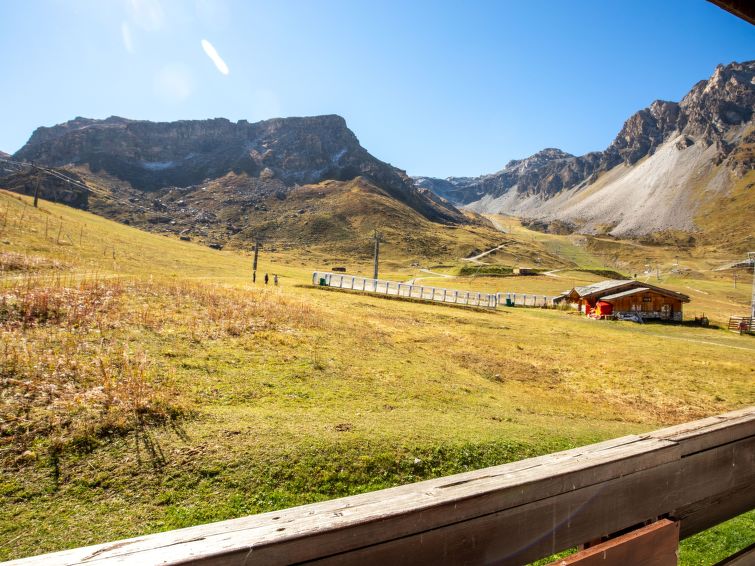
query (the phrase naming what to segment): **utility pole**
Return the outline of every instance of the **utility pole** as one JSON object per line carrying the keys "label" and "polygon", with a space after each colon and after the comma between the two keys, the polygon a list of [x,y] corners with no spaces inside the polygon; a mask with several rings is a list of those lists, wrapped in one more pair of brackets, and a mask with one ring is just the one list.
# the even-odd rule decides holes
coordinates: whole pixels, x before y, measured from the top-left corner
{"label": "utility pole", "polygon": [[380,242],[382,238],[382,234],[375,230],[373,235],[374,241],[374,264],[373,279],[378,279],[379,254],[379,250]]}
{"label": "utility pole", "polygon": [[260,244],[259,240],[255,240],[254,252],[253,263],[253,282],[256,282],[256,274],[258,262],[258,256],[259,252]]}
{"label": "utility pole", "polygon": [[34,208],[38,208],[38,197],[40,185],[40,181],[41,180],[37,179],[35,185],[35,189],[33,203]]}
{"label": "utility pole", "polygon": [[753,283],[751,303],[751,319],[755,319],[755,252],[749,252],[748,255],[749,262],[753,269]]}

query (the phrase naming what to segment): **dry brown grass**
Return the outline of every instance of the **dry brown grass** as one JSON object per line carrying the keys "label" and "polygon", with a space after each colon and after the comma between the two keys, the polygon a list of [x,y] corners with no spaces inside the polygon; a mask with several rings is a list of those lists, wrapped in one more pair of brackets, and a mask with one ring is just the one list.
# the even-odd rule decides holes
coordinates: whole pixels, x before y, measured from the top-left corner
{"label": "dry brown grass", "polygon": [[0,252],[0,274],[4,272],[26,272],[50,269],[62,270],[69,266],[65,263],[57,260],[36,256],[13,252]]}
{"label": "dry brown grass", "polygon": [[109,282],[96,280],[79,282],[68,281],[57,278],[53,281],[42,281],[30,278],[14,281],[0,292],[0,325],[6,328],[25,327],[47,324],[55,324],[70,327],[100,325],[111,310],[116,300],[123,293],[123,286],[114,280]]}
{"label": "dry brown grass", "polygon": [[148,425],[161,424],[174,420],[183,412],[168,379],[157,374],[156,369],[143,352],[133,352],[120,345],[101,344],[94,346],[57,336],[48,341],[22,339],[17,332],[5,330],[0,336],[0,378],[2,385],[2,404],[0,408],[0,437],[2,444],[0,459],[4,465],[21,464],[38,459],[40,451],[51,459],[56,475],[60,456],[66,451],[88,451],[104,438],[123,435],[133,431],[141,431]]}
{"label": "dry brown grass", "polygon": [[159,459],[159,448],[149,443],[148,426],[170,424],[191,411],[189,403],[176,388],[170,370],[153,362],[141,345],[130,346],[129,333],[148,331],[158,341],[166,335],[184,336],[195,343],[245,335],[268,330],[291,333],[303,328],[322,327],[322,317],[303,300],[282,295],[274,289],[250,290],[191,282],[113,279],[27,278],[7,280],[0,294],[0,400],[0,463],[17,466],[36,461],[41,453],[49,457],[57,476],[60,456],[72,451],[89,450],[105,439],[136,432],[148,450]]}

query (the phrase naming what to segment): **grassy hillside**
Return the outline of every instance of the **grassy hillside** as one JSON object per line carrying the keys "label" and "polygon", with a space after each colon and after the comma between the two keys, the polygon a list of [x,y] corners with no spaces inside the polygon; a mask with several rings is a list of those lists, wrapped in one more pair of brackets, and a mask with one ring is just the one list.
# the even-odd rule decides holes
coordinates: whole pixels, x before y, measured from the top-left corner
{"label": "grassy hillside", "polygon": [[[735,181],[733,188],[730,193],[721,199],[713,200],[701,209],[699,214],[695,221],[702,229],[705,235],[703,241],[711,247],[734,250],[743,253],[755,249],[755,234],[753,230],[753,211],[755,211],[755,171],[749,170],[745,175]],[[739,151],[743,152],[747,151],[750,155],[755,154],[755,143],[742,145]]]}
{"label": "grassy hillside", "polygon": [[[0,257],[2,297],[0,304],[0,378],[3,382],[0,439],[0,558],[10,558],[244,515],[506,462],[746,406],[755,402],[755,341],[716,329],[596,322],[562,311],[517,308],[486,312],[326,291],[308,286],[312,269],[331,264],[328,255],[295,249],[262,252],[260,273],[280,274],[279,287],[250,284],[250,257],[133,229],[84,212],[45,202],[35,211],[28,199],[0,192]],[[553,268],[606,267],[601,251],[564,239],[541,239],[524,231],[500,237],[523,249],[528,243],[541,254],[563,252]],[[686,565],[710,562],[751,540],[752,513],[684,548]],[[396,244],[385,275],[405,279],[426,275],[406,261],[415,255]],[[495,279],[518,285],[561,287],[565,281],[541,276]],[[495,284],[484,277],[443,281],[458,288]],[[694,283],[724,305],[716,278]],[[351,270],[369,270],[369,258],[343,255]],[[594,280],[600,276],[580,271],[563,271],[568,281]],[[450,273],[466,262],[451,259],[436,269]],[[453,237],[440,233],[437,238],[451,246]]]}

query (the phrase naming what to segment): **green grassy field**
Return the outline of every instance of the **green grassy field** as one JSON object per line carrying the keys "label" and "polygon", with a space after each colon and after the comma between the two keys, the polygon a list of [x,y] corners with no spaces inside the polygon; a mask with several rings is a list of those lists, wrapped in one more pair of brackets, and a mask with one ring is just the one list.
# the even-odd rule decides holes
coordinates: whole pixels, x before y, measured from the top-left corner
{"label": "green grassy field", "polygon": [[[250,284],[251,256],[221,251],[129,228],[87,213],[44,202],[38,211],[25,199],[0,193],[0,261],[3,299],[0,311],[0,377],[3,381],[0,505],[0,558],[6,559],[218,520],[346,495],[520,459],[743,407],[755,402],[755,340],[716,329],[594,321],[559,310],[508,308],[487,312],[323,290],[309,286],[311,272],[333,263],[326,251],[263,253],[258,273],[280,274],[279,287]],[[558,276],[430,278],[427,283],[462,289],[517,290],[551,294],[602,277],[573,268],[617,268],[597,254],[566,236],[535,235],[521,229],[510,236],[513,249],[537,238],[537,249],[565,255],[550,265]],[[683,543],[683,564],[708,564],[752,541],[753,513]],[[668,280],[670,286],[686,283],[698,290],[701,307],[721,316],[746,304],[745,288],[728,294],[725,280],[704,272],[696,279]],[[397,250],[387,249],[385,277],[401,280],[427,276]],[[450,256],[432,271],[454,273],[464,262]],[[370,261],[355,259],[348,264],[350,272],[370,273]]]}

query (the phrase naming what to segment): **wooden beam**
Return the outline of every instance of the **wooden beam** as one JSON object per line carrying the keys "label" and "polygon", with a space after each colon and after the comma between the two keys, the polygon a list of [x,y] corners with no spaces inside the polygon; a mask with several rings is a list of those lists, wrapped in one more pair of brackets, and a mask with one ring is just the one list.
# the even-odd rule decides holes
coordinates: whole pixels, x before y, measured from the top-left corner
{"label": "wooden beam", "polygon": [[752,566],[755,562],[755,542],[753,544],[732,556],[716,564],[715,566]]}
{"label": "wooden beam", "polygon": [[752,485],[743,485],[735,488],[675,509],[669,513],[669,517],[681,522],[681,537],[686,538],[746,512],[755,508],[755,490]]}
{"label": "wooden beam", "polygon": [[551,563],[547,566],[617,566],[632,565],[655,566],[677,566],[678,562],[677,552],[679,539],[679,524],[668,520],[664,519],[651,524]]}
{"label": "wooden beam", "polygon": [[755,8],[749,0],[708,0],[712,3],[740,18],[752,24],[755,24]]}

